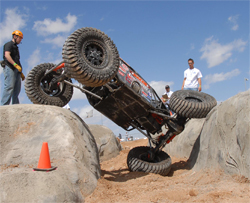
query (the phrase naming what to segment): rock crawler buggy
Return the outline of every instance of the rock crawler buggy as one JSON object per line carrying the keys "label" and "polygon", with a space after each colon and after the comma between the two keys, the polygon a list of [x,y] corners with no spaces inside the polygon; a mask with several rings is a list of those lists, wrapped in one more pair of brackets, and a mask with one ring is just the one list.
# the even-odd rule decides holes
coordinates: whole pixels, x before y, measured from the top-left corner
{"label": "rock crawler buggy", "polygon": [[[149,139],[151,146],[144,146],[133,148],[129,153],[127,159],[128,168],[132,171],[139,171],[156,173],[163,175],[167,175],[171,168],[171,159],[167,153],[162,150],[164,146],[176,136],[184,130],[184,126],[188,119],[193,118],[204,118],[216,104],[216,100],[211,96],[204,93],[186,90],[180,90],[173,93],[170,100],[170,109],[175,112],[177,116],[171,117],[169,111],[151,86],[131,67],[126,62],[120,58],[116,47],[112,40],[105,34],[99,30],[92,28],[81,28],[72,33],[67,39],[63,47],[62,55],[63,61],[57,65],[49,63],[45,63],[38,65],[31,70],[26,78],[25,89],[27,95],[31,101],[35,104],[53,105],[61,107],[65,105],[71,100],[73,93],[73,87],[80,89],[84,93],[85,93],[90,104],[97,110],[127,131],[137,129]],[[79,85],[72,84],[71,77],[79,82]],[[163,132],[164,127],[167,131]]]}

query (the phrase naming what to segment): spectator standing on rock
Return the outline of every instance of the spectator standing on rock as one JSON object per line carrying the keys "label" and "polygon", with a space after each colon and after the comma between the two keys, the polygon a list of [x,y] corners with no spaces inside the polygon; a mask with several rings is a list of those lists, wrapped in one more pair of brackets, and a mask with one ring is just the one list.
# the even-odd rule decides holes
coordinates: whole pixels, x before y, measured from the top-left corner
{"label": "spectator standing on rock", "polygon": [[[162,94],[162,98],[161,98],[163,102],[169,110],[169,106],[170,98],[173,93],[170,89],[170,86],[168,85],[165,86],[165,91],[163,95]],[[170,111],[172,115],[174,112]]]}
{"label": "spectator standing on rock", "polygon": [[[162,100],[166,106],[167,104],[168,106],[170,98],[173,93],[170,89],[170,86],[168,85],[165,86],[165,91],[163,95]],[[168,99],[166,99],[165,100],[164,95],[167,95]]]}
{"label": "spectator standing on rock", "polygon": [[12,100],[12,104],[19,104],[19,99],[18,97],[21,90],[21,79],[24,81],[25,77],[22,72],[22,67],[20,61],[20,57],[19,50],[17,45],[20,44],[23,38],[23,34],[20,30],[15,30],[12,34],[12,40],[8,42],[4,45],[3,53],[3,57],[5,65],[4,70],[4,88],[2,97],[1,101],[1,105],[9,105],[11,100]]}
{"label": "spectator standing on rock", "polygon": [[184,78],[183,82],[182,87],[181,89],[188,90],[193,90],[201,92],[200,91],[202,90],[201,85],[201,81],[202,75],[199,69],[195,68],[194,65],[194,60],[190,58],[191,59],[188,59],[189,68],[188,69],[184,71]]}

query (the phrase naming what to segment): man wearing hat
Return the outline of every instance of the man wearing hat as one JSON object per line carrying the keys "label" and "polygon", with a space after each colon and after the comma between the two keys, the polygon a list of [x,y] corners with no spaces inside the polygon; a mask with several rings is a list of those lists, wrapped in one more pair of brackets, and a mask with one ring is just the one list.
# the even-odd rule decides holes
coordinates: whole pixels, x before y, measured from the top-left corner
{"label": "man wearing hat", "polygon": [[17,45],[21,43],[23,36],[22,32],[18,30],[15,30],[12,34],[12,40],[8,42],[4,45],[3,55],[4,63],[3,67],[4,73],[4,88],[2,97],[1,101],[1,105],[9,105],[11,100],[12,100],[12,104],[19,104],[19,99],[18,97],[21,90],[21,79],[24,81],[25,77],[22,72],[22,67],[20,61],[20,57],[19,50]]}
{"label": "man wearing hat", "polygon": [[170,86],[168,85],[166,85],[165,88],[165,92],[162,97],[162,99],[165,105],[167,104],[168,106],[170,98],[173,92],[170,90]]}

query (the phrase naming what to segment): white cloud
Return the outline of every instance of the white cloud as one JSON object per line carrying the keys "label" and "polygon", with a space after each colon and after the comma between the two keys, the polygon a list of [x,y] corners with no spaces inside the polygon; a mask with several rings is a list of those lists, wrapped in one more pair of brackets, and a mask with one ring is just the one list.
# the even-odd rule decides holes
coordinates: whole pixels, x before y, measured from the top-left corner
{"label": "white cloud", "polygon": [[44,52],[43,53],[44,56],[42,57],[43,63],[47,63],[60,64],[58,63],[62,62],[62,55],[61,50],[57,52],[53,51],[53,52],[46,50],[48,51]]}
{"label": "white cloud", "polygon": [[40,50],[39,48],[35,50],[30,56],[27,60],[28,66],[28,70],[25,71],[28,71],[32,69],[32,68],[36,66],[41,62],[41,57]]}
{"label": "white cloud", "polygon": [[58,18],[54,21],[50,19],[45,19],[42,21],[35,21],[33,28],[37,33],[39,35],[47,36],[47,35],[60,33],[63,32],[68,32],[72,30],[76,24],[77,22],[77,17],[74,15],[70,15],[70,12],[66,17],[66,22],[64,22],[59,18]]}
{"label": "white cloud", "polygon": [[65,42],[66,39],[67,38],[60,35],[56,36],[58,37],[52,38],[47,38],[43,41],[41,42],[44,43],[48,43],[54,45],[54,47],[62,47]]}
{"label": "white cloud", "polygon": [[[11,40],[12,38],[12,33],[14,30],[18,30],[22,31],[22,27],[23,29],[26,25],[27,18],[27,14],[21,14],[18,8],[16,7],[17,8],[10,9],[6,9],[5,12],[4,20],[0,23],[0,28],[1,32],[0,39],[0,46],[1,46],[8,41],[6,40]],[[24,37],[25,39],[25,34],[23,31]]]}
{"label": "white cloud", "polygon": [[231,30],[235,30],[234,31],[238,30],[239,26],[237,22],[239,15],[234,15],[236,16],[230,16],[228,19],[228,20],[232,25]]}
{"label": "white cloud", "polygon": [[[49,52],[41,53],[41,52],[40,48],[37,48],[37,49],[33,51],[33,53],[29,56],[27,60],[26,60],[28,64],[28,71],[26,68],[26,73],[27,73],[33,68],[38,65],[42,63],[48,63],[59,64],[62,60],[62,59],[55,56],[55,53]],[[60,51],[60,55],[61,57],[61,53]],[[45,56],[42,55],[46,54],[45,55]]]}
{"label": "white cloud", "polygon": [[204,87],[205,89],[209,89],[210,85],[214,83],[220,82],[222,81],[231,79],[231,78],[236,76],[240,74],[240,70],[239,69],[235,69],[230,72],[224,73],[223,72],[221,73],[212,74],[208,75],[204,78],[205,83]]}
{"label": "white cloud", "polygon": [[[87,95],[80,90],[76,88],[74,88],[74,91],[73,96],[71,100],[77,100],[81,99],[82,100],[87,99],[86,96]],[[79,86],[78,85],[80,84],[77,82],[75,83],[72,84]]]}
{"label": "white cloud", "polygon": [[213,35],[212,37],[206,39],[203,46],[200,50],[200,52],[203,52],[202,57],[201,55],[200,59],[204,59],[206,60],[208,64],[208,68],[210,68],[218,65],[222,63],[228,59],[232,56],[232,52],[235,51],[241,52],[244,51],[246,44],[247,46],[247,41],[244,41],[241,39],[234,40],[234,41],[225,45],[218,43],[218,40],[213,39]]}
{"label": "white cloud", "polygon": [[148,83],[151,85],[149,86],[152,86],[154,90],[155,90],[159,97],[161,97],[165,91],[165,86],[168,85],[169,85],[171,90],[173,91],[173,88],[170,87],[175,83],[171,81],[172,82],[160,81],[152,81]]}

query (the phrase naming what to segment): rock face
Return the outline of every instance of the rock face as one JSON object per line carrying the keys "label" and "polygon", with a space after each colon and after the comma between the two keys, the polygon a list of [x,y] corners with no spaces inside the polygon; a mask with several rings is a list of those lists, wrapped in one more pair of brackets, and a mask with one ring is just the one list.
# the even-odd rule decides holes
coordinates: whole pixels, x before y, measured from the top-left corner
{"label": "rock face", "polygon": [[[184,153],[190,154],[189,161],[192,168],[198,170],[205,168],[220,168],[230,174],[238,174],[250,178],[250,123],[250,91],[240,93],[217,106],[207,115],[204,125],[202,120],[199,121],[191,120],[181,134],[176,137],[176,141],[171,143],[171,148],[167,144],[166,149],[172,157],[174,155],[185,157]],[[185,138],[189,137],[193,132],[192,139],[195,143],[189,143]],[[175,152],[182,147],[187,149],[182,149],[180,153]]]}
{"label": "rock face", "polygon": [[101,163],[103,161],[104,161],[108,160],[117,156],[122,149],[121,145],[120,144],[116,138],[113,132],[108,128],[104,126],[100,125],[89,125],[90,130],[92,133],[94,135],[98,150]]}
{"label": "rock face", "polygon": [[250,90],[239,94],[229,99],[222,103],[210,112],[206,119],[202,132],[200,136],[200,141],[197,145],[197,149],[199,146],[199,151],[194,169],[208,168],[212,166],[213,167],[219,167],[223,169],[227,172],[231,174],[239,174],[244,176],[250,178],[250,107]]}
{"label": "rock face", "polygon": [[192,119],[186,123],[184,131],[178,135],[173,139],[171,143],[167,144],[164,149],[168,154],[174,156],[178,158],[189,158],[194,147],[195,142],[201,133],[205,121],[205,117],[204,119]]}
{"label": "rock face", "polygon": [[[100,171],[99,158],[96,144],[93,136],[86,125],[77,115],[70,111],[59,107],[38,105],[12,105],[10,106],[0,106],[0,113],[1,117],[0,122],[0,163],[1,167],[0,180],[0,188],[1,202],[83,202],[85,197],[93,192],[97,184],[97,180],[100,176]],[[33,171],[32,167],[37,167],[43,142],[48,142],[51,164],[53,166],[57,166],[56,170],[49,172]]]}

